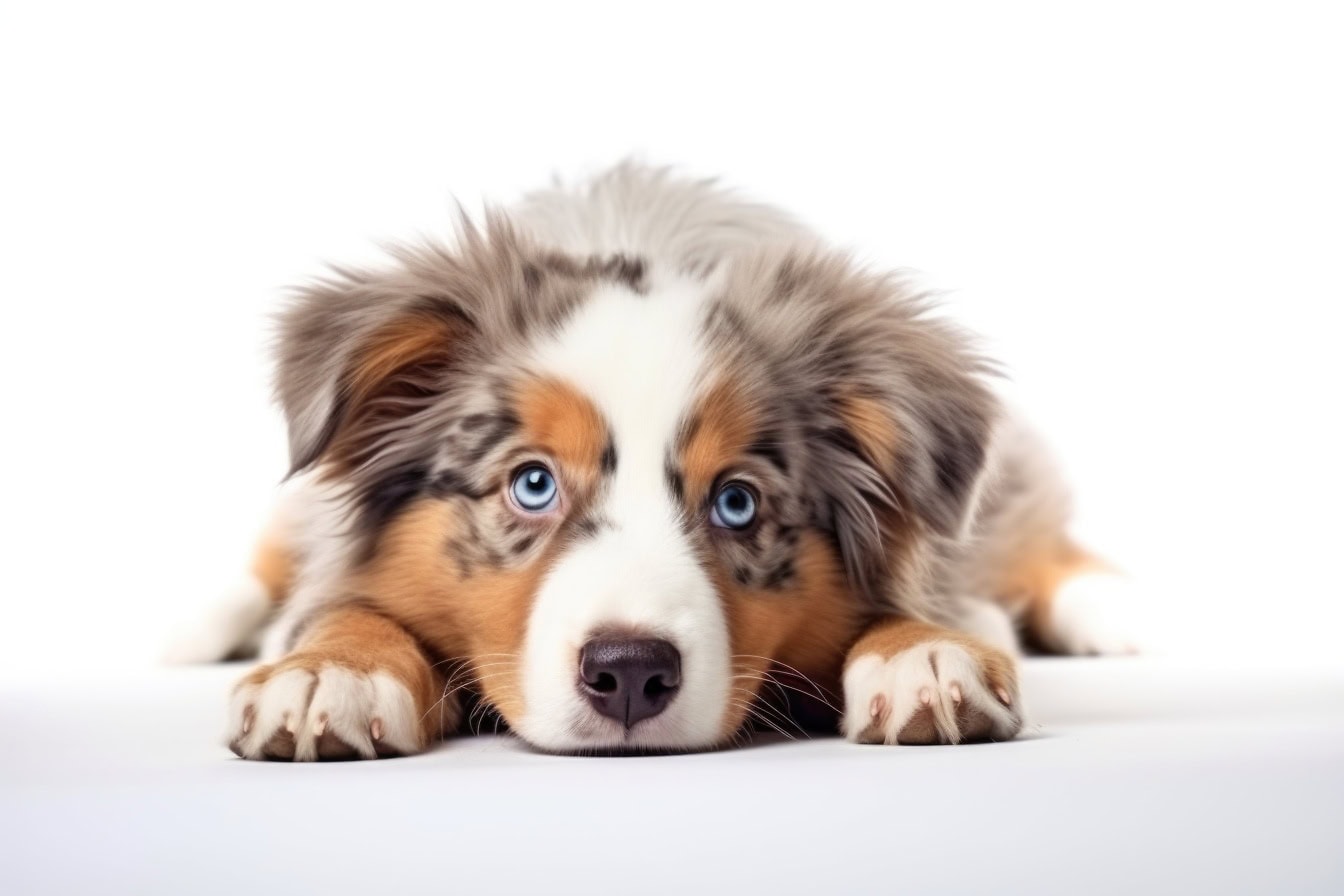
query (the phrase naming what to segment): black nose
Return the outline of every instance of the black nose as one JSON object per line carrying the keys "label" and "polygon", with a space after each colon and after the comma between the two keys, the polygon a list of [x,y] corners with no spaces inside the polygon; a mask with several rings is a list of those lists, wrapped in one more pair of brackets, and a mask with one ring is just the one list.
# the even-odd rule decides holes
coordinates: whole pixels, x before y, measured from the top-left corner
{"label": "black nose", "polygon": [[662,712],[672,700],[680,686],[680,653],[669,641],[657,639],[593,639],[582,647],[579,660],[580,688],[599,713],[621,722],[627,728],[644,719],[655,716]]}

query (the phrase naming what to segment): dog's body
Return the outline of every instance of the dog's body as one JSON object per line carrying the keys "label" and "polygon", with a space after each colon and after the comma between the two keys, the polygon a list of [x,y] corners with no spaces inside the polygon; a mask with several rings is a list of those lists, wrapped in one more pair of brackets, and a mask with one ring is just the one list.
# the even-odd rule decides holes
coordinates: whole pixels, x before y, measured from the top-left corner
{"label": "dog's body", "polygon": [[414,753],[463,723],[463,698],[470,693],[536,748],[564,752],[710,748],[732,742],[749,722],[790,727],[806,709],[833,709],[847,737],[864,742],[934,743],[1015,736],[1023,723],[1014,665],[1016,626],[1041,647],[1071,653],[1124,649],[1091,622],[1091,604],[1111,600],[1112,578],[1065,534],[1067,495],[1043,453],[980,381],[987,367],[956,330],[932,318],[904,281],[860,271],[780,212],[656,171],[624,165],[575,190],[553,188],[463,234],[457,246],[400,249],[386,271],[340,273],[305,290],[282,319],[278,390],[290,427],[295,474],[258,552],[254,573],[184,655],[216,660],[256,638],[267,620],[262,665],[237,687],[230,722],[232,748],[246,758],[308,759]]}

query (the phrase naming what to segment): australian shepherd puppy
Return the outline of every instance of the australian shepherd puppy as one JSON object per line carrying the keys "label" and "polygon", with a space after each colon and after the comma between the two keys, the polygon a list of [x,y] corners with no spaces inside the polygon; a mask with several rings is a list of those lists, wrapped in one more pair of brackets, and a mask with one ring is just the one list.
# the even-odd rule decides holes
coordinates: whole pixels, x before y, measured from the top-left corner
{"label": "australian shepherd puppy", "polygon": [[280,321],[277,393],[287,419],[293,471],[247,580],[178,656],[216,660],[260,638],[264,663],[241,680],[232,699],[229,740],[237,755],[255,759],[369,758],[418,752],[488,711],[537,749],[562,753],[701,750],[732,744],[750,727],[829,726],[862,743],[926,744],[1014,738],[1024,724],[1015,664],[1017,632],[1042,648],[1071,653],[1124,649],[1096,620],[1117,590],[1104,565],[1066,536],[1067,495],[1039,448],[1004,412],[983,379],[992,367],[902,278],[861,268],[778,211],[661,171],[625,164],[577,188],[554,187],[462,230],[455,244],[401,246],[380,270],[339,270],[301,290]]}

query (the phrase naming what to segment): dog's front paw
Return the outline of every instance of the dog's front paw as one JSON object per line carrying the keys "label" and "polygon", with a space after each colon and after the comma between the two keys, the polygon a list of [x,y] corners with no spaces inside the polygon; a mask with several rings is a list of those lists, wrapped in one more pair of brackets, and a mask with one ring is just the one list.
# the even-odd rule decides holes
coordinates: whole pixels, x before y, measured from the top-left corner
{"label": "dog's front paw", "polygon": [[951,744],[976,740],[1005,740],[1016,736],[1022,725],[1016,679],[1010,658],[989,646],[967,647],[949,640],[936,640],[913,646],[887,658],[875,652],[857,656],[850,662],[844,677],[845,708],[844,731],[847,738],[858,743],[915,744]]}
{"label": "dog's front paw", "polygon": [[395,676],[384,671],[359,672],[324,658],[307,658],[300,654],[254,671],[235,688],[230,708],[229,747],[241,758],[295,761],[366,759],[415,753],[424,749],[426,740],[415,701],[409,689]]}

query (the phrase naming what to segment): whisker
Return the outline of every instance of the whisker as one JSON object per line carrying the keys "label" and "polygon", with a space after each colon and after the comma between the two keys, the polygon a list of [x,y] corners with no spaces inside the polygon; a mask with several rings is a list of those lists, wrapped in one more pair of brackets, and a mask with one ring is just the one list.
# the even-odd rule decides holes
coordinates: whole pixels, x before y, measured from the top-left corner
{"label": "whisker", "polygon": [[515,653],[492,652],[472,656],[460,657],[449,657],[433,664],[431,668],[436,668],[449,663],[468,664],[477,661],[494,657],[503,657],[513,659],[518,659],[519,655]]}
{"label": "whisker", "polygon": [[781,735],[795,741],[793,736],[781,728],[769,719],[757,712],[755,708],[740,701],[731,701],[737,706],[745,711],[748,716],[754,718],[774,730]]}
{"label": "whisker", "polygon": [[754,707],[759,715],[770,713],[772,717],[794,727],[806,738],[810,739],[812,735],[787,713],[778,708],[758,701],[753,695],[741,688],[734,688],[735,692],[741,693],[751,698]]}
{"label": "whisker", "polygon": [[443,717],[446,710],[446,701],[454,694],[464,689],[484,681],[492,674],[503,674],[498,671],[494,673],[483,673],[485,669],[511,666],[517,664],[504,661],[481,664],[470,671],[478,673],[467,680],[458,682],[457,676],[462,673],[456,673],[445,682],[444,688],[439,700],[428,709],[421,718],[421,723],[435,708],[440,708],[440,727],[443,728]]}
{"label": "whisker", "polygon": [[800,679],[817,691],[817,695],[823,699],[827,697],[838,700],[838,695],[823,687],[796,668],[788,664],[773,658],[756,655],[736,654],[731,659],[751,659],[762,660],[773,666],[779,667],[785,673]]}
{"label": "whisker", "polygon": [[824,697],[818,694],[806,691],[792,685],[779,681],[769,672],[763,673],[738,673],[732,677],[758,681],[774,685],[777,688],[781,689],[781,696],[785,696],[782,689],[787,689],[807,698],[816,700],[834,712],[839,713],[841,710]]}

